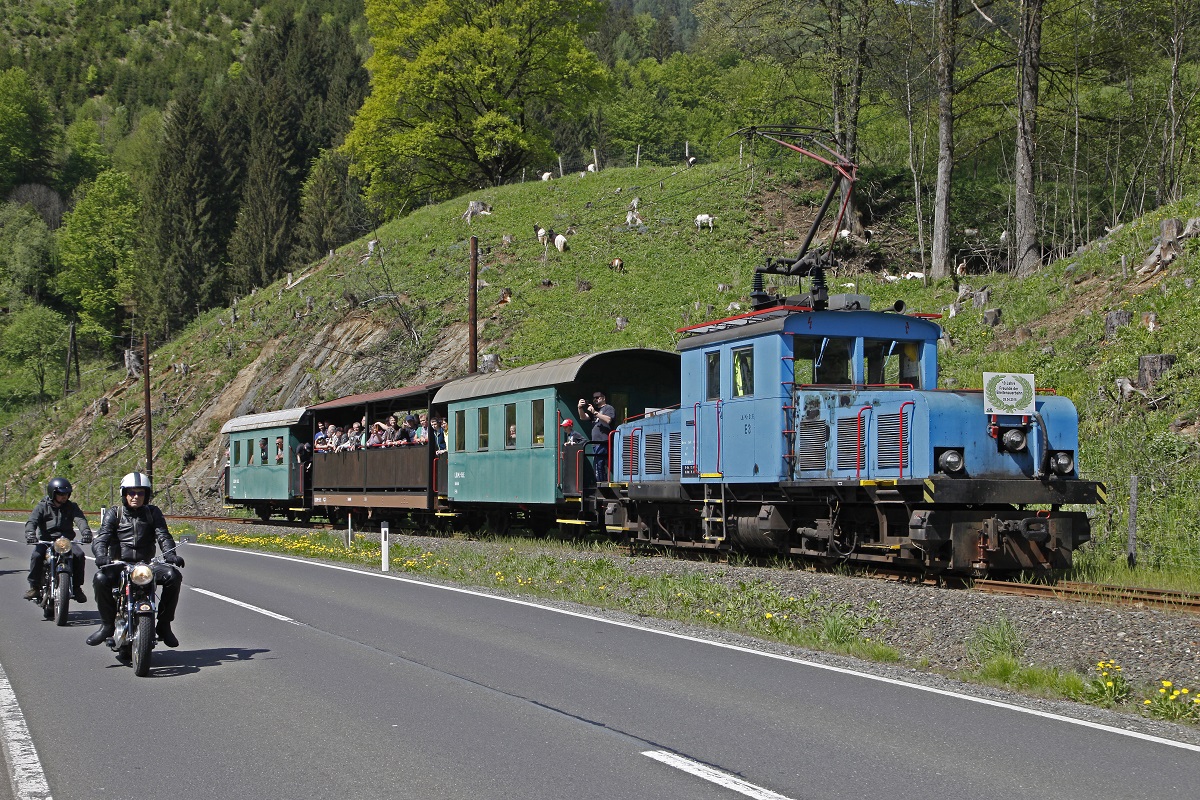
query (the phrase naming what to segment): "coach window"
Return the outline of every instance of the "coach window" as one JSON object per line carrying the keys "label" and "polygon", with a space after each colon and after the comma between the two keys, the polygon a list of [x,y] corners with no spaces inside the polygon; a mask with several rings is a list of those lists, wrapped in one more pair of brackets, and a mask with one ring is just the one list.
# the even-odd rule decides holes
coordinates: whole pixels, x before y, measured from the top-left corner
{"label": "coach window", "polygon": [[477,448],[478,451],[484,451],[488,450],[489,429],[489,415],[490,409],[486,407],[482,407],[477,410],[478,429]]}
{"label": "coach window", "polygon": [[733,372],[733,397],[739,397],[750,396],[754,394],[753,358],[753,347],[747,347],[732,350]]}
{"label": "coach window", "polygon": [[706,391],[705,396],[707,400],[716,400],[720,399],[720,351],[706,353]]}
{"label": "coach window", "polygon": [[254,439],[246,439],[246,462],[249,467],[255,465],[254,446]]}
{"label": "coach window", "polygon": [[515,448],[517,439],[516,410],[515,404],[505,404],[504,409],[504,422],[506,435],[505,444],[505,448]]}
{"label": "coach window", "polygon": [[466,448],[465,410],[457,410],[454,414],[454,427],[453,434],[454,448],[455,452],[463,452]]}
{"label": "coach window", "polygon": [[238,466],[241,462],[241,443],[237,440],[233,440],[233,465]]}
{"label": "coach window", "polygon": [[535,447],[544,447],[545,443],[545,403],[544,399],[536,399],[532,401],[531,445]]}
{"label": "coach window", "polygon": [[276,464],[284,464],[284,439],[281,435],[276,438]]}

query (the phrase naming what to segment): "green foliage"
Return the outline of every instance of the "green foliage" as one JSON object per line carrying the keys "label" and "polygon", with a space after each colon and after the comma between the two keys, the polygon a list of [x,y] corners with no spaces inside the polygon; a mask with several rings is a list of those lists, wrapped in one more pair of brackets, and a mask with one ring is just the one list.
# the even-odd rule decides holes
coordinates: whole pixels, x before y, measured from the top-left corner
{"label": "green foliage", "polygon": [[85,188],[57,234],[58,253],[62,268],[57,277],[57,287],[63,297],[80,315],[79,336],[110,347],[109,337],[120,334],[124,325],[125,309],[134,307],[141,294],[137,269],[138,227],[141,202],[125,173],[107,169]]}
{"label": "green foliage", "polygon": [[3,330],[3,340],[0,351],[5,358],[16,364],[36,382],[38,398],[46,396],[47,377],[53,377],[56,368],[63,363],[66,341],[66,322],[60,314],[44,306],[29,305],[19,311],[9,315]]}
{"label": "green foliage", "polygon": [[44,221],[30,206],[13,203],[0,204],[0,304],[10,308],[18,307],[25,301],[37,302],[46,296],[53,270],[53,237]]}
{"label": "green foliage", "polygon": [[545,115],[575,115],[581,113],[604,86],[604,69],[583,45],[581,36],[594,24],[599,5],[595,0],[536,0],[532,2],[463,0],[446,3],[431,0],[367,0],[365,12],[372,29],[373,53],[368,62],[373,90],[356,117],[345,144],[361,176],[369,179],[369,196],[389,215],[426,198],[445,199],[475,185],[494,185],[519,175],[524,167],[546,168],[553,157],[549,132],[539,120]]}
{"label": "green foliage", "polygon": [[24,70],[14,67],[0,72],[0,196],[4,196],[15,186],[26,183],[49,183],[52,172],[54,148],[60,133],[53,119],[53,112],[44,97],[35,87]]}
{"label": "green foliage", "polygon": [[[1002,616],[991,622],[980,625],[968,638],[965,644],[969,657],[979,665],[985,665],[998,659],[1015,664],[1023,652],[1025,646],[1024,637],[1010,620]],[[998,668],[1005,669],[1004,663],[998,663]]]}

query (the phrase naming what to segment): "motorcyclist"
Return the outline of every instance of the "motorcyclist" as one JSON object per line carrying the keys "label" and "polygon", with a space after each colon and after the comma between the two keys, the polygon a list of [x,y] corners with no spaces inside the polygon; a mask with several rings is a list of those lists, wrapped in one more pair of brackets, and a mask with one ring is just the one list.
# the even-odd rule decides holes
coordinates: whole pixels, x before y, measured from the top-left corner
{"label": "motorcyclist", "polygon": [[[114,635],[117,606],[113,591],[120,579],[115,570],[102,569],[116,559],[131,563],[146,562],[150,564],[157,584],[163,588],[158,609],[156,632],[159,639],[168,647],[177,647],[179,642],[171,628],[181,588],[182,576],[178,569],[184,567],[184,559],[177,554],[175,541],[169,532],[161,510],[157,506],[149,504],[152,494],[151,480],[145,473],[135,472],[124,476],[121,483],[121,504],[110,509],[103,519],[92,547],[97,569],[92,581],[102,625],[86,639],[89,646],[97,646]],[[150,560],[155,556],[156,543],[161,550],[164,563]]]}
{"label": "motorcyclist", "polygon": [[[83,590],[85,556],[80,544],[87,544],[92,542],[92,532],[84,514],[78,505],[69,499],[74,488],[66,478],[56,477],[47,482],[46,497],[38,503],[25,525],[25,535],[27,543],[35,545],[31,558],[28,576],[29,589],[24,594],[24,599],[36,599],[40,594],[42,582],[42,568],[47,550],[58,536],[64,536],[73,542],[70,553],[74,586],[73,597],[76,602],[86,602],[87,598]],[[75,543],[76,532],[80,534],[79,543]]]}

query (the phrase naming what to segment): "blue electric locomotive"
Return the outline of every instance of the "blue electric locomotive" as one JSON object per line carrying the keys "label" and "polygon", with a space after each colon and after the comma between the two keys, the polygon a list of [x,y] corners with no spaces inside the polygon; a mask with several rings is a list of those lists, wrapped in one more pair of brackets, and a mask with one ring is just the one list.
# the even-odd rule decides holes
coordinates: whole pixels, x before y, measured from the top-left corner
{"label": "blue electric locomotive", "polygon": [[609,531],[626,533],[632,541],[656,545],[763,550],[827,561],[877,562],[928,574],[990,575],[1068,568],[1074,549],[1091,537],[1087,514],[1060,507],[1104,502],[1104,486],[1080,478],[1076,466],[1078,417],[1070,400],[1049,394],[1035,395],[1033,414],[986,414],[982,390],[938,390],[937,345],[942,329],[927,317],[903,314],[903,303],[886,312],[872,311],[863,295],[828,295],[818,267],[812,292],[787,299],[763,293],[761,272],[794,272],[797,261],[777,260],[758,270],[752,312],[683,329],[681,405],[678,409],[625,423],[613,433],[614,483],[599,489],[609,497],[605,522]]}

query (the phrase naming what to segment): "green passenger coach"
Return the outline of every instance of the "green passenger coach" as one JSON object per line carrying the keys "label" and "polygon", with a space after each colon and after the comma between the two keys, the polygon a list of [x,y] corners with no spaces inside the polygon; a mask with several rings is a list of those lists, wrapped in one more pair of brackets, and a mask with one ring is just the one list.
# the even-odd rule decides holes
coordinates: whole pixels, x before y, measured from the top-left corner
{"label": "green passenger coach", "polygon": [[595,391],[603,391],[616,412],[612,426],[650,411],[679,404],[680,359],[677,353],[637,348],[582,355],[490,373],[470,375],[447,383],[437,393],[431,405],[446,408],[448,421],[448,471],[442,492],[453,512],[483,519],[494,532],[504,532],[512,521],[520,521],[540,531],[556,525],[592,524],[598,520],[593,467],[595,444],[568,442],[570,431],[590,440],[592,427],[577,416],[577,400],[591,398]]}
{"label": "green passenger coach", "polygon": [[274,513],[292,516],[298,513],[306,516],[309,504],[306,496],[305,475],[297,461],[297,448],[309,435],[307,422],[308,409],[301,407],[266,413],[246,415],[229,420],[221,429],[221,434],[228,436],[226,460],[226,506],[252,509],[264,521]]}

